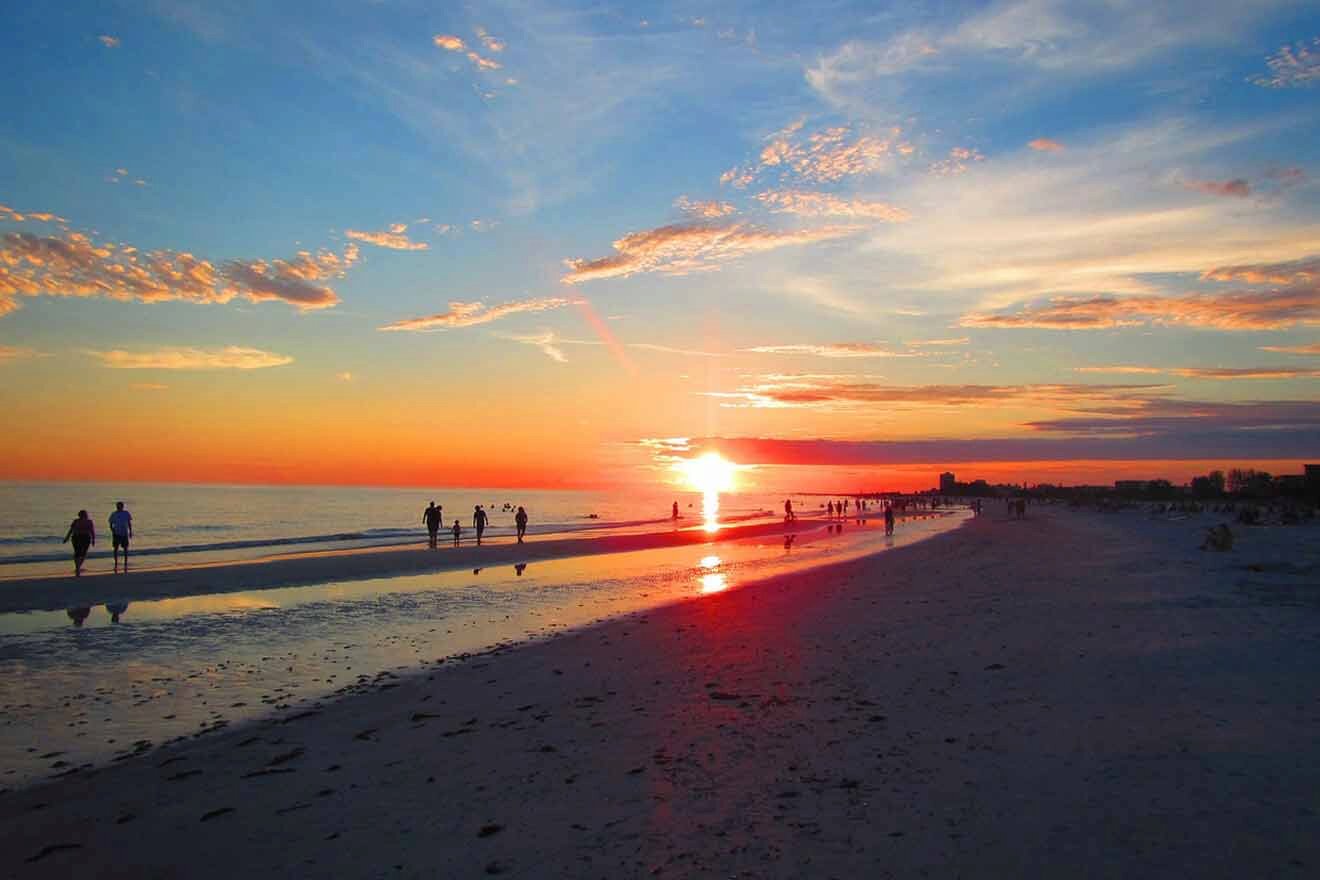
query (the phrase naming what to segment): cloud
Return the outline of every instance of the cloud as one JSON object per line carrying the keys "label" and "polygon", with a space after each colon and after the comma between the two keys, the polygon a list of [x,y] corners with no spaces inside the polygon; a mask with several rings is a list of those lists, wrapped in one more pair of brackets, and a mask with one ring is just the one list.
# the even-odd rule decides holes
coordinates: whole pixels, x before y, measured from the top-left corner
{"label": "cloud", "polygon": [[867,343],[833,343],[829,344],[801,344],[767,345],[741,349],[746,352],[769,354],[805,355],[829,358],[896,358],[917,356],[912,353],[895,352],[878,345]]}
{"label": "cloud", "polygon": [[129,386],[134,390],[145,391],[159,391],[166,390],[168,386],[161,383],[133,383]]}
{"label": "cloud", "polygon": [[798,120],[770,136],[755,161],[745,166],[736,166],[721,175],[720,182],[739,188],[746,187],[763,174],[774,174],[782,180],[797,179],[814,183],[836,182],[846,177],[872,173],[883,168],[900,133],[898,128],[891,128],[886,136],[872,135],[854,135],[848,126],[837,126],[808,134],[804,132],[804,120]]}
{"label": "cloud", "polygon": [[482,26],[476,26],[475,31],[478,38],[488,51],[497,53],[503,51],[506,47],[506,43],[492,36]]}
{"label": "cloud", "polygon": [[1185,187],[1211,195],[1244,198],[1248,197],[1251,192],[1250,186],[1247,180],[1240,178],[1221,181],[1207,180],[1186,180],[1182,182]]}
{"label": "cloud", "polygon": [[786,213],[809,217],[830,216],[844,216],[893,222],[907,221],[910,217],[907,211],[883,202],[854,198],[843,198],[833,194],[790,189],[777,191],[768,191],[757,194],[755,198],[775,213]]}
{"label": "cloud", "polygon": [[[14,296],[5,295],[0,297],[0,318],[19,310],[23,307],[21,304]],[[0,267],[0,284],[4,284],[4,270]]]}
{"label": "cloud", "polygon": [[1304,259],[1278,263],[1238,265],[1215,267],[1201,274],[1202,279],[1222,282],[1239,282],[1256,285],[1272,284],[1279,285],[1290,285],[1312,283],[1320,283],[1320,257],[1311,257]]}
{"label": "cloud", "polygon": [[0,297],[41,295],[108,298],[146,302],[183,301],[198,303],[226,303],[239,296],[253,302],[280,300],[305,310],[331,307],[340,300],[331,288],[315,282],[342,275],[357,260],[357,247],[351,244],[341,255],[330,252],[301,252],[290,260],[232,260],[219,267],[190,253],[167,250],[143,252],[134,247],[96,241],[77,231],[47,237],[19,231],[0,236]]}
{"label": "cloud", "polygon": [[27,221],[53,222],[62,224],[67,223],[66,219],[49,212],[36,212],[30,211],[20,212],[0,203],[0,221],[22,222]]}
{"label": "cloud", "polygon": [[205,349],[189,347],[166,347],[150,351],[134,352],[118,349],[106,351],[93,351],[88,353],[101,360],[104,366],[115,369],[211,370],[224,369],[250,370],[282,366],[294,362],[292,357],[250,348],[235,346],[227,346],[221,348]]}
{"label": "cloud", "polygon": [[685,213],[707,219],[716,219],[736,213],[737,209],[730,203],[719,201],[700,201],[692,200],[685,196],[681,196],[674,201],[674,206]]}
{"label": "cloud", "polygon": [[18,360],[28,359],[38,356],[38,352],[30,348],[5,345],[0,345],[0,365],[12,362]]}
{"label": "cloud", "polygon": [[1063,330],[1104,329],[1147,324],[1172,325],[1223,330],[1277,330],[1301,324],[1320,324],[1320,284],[1313,283],[1260,292],[1251,291],[1173,296],[1155,296],[1071,298],[1056,297],[1044,304],[1010,313],[970,313],[963,316],[959,324],[968,327],[1053,329]]}
{"label": "cloud", "polygon": [[556,334],[552,331],[547,330],[540,333],[525,335],[508,335],[501,337],[503,338],[523,344],[535,346],[543,353],[552,360],[559,363],[567,363],[567,358],[562,349],[556,344],[558,340]]}
{"label": "cloud", "polygon": [[466,50],[466,43],[459,37],[454,35],[438,34],[433,37],[432,41],[435,46],[442,49],[455,52],[461,52]]}
{"label": "cloud", "polygon": [[1028,143],[1029,148],[1035,151],[1046,152],[1063,152],[1066,148],[1062,143],[1056,140],[1048,138],[1037,138]]}
{"label": "cloud", "polygon": [[[467,59],[479,70],[494,70],[499,69],[503,66],[497,61],[482,56],[478,53],[468,48],[467,44],[458,36],[447,34],[438,34],[432,37],[432,43],[438,48],[448,51],[464,54]],[[500,47],[491,51],[499,51],[503,49],[503,43],[488,37],[483,30],[478,29],[478,34],[490,49],[490,44],[487,39],[496,44]]]}
{"label": "cloud", "polygon": [[955,147],[950,150],[947,158],[931,164],[929,169],[931,173],[940,176],[955,176],[965,173],[972,164],[986,160],[984,155],[974,148],[960,147]]}
{"label": "cloud", "polygon": [[548,297],[512,301],[489,307],[482,302],[450,301],[448,312],[402,320],[377,328],[382,331],[429,331],[468,327],[492,322],[514,314],[525,313],[537,313],[561,308],[577,302],[574,298]]}
{"label": "cloud", "polygon": [[98,40],[107,48],[116,48],[120,46],[121,42],[119,38],[108,34],[103,34],[98,36]]}
{"label": "cloud", "polygon": [[349,371],[336,372],[335,377],[338,381],[345,382],[351,382],[353,379],[353,373]]}
{"label": "cloud", "polygon": [[1320,343],[1287,346],[1260,346],[1261,350],[1277,353],[1281,353],[1301,355],[1313,355],[1320,356]]}
{"label": "cloud", "polygon": [[1013,405],[1076,407],[1084,404],[1128,407],[1146,397],[1163,394],[1170,388],[1166,385],[1144,384],[1128,385],[1096,384],[956,385],[929,385],[901,386],[854,380],[849,377],[779,375],[762,377],[761,381],[748,383],[731,392],[704,392],[703,395],[736,402],[732,406],[756,408],[792,408],[843,405],[883,405],[887,407],[917,406],[998,407]]}
{"label": "cloud", "polygon": [[1166,368],[1142,366],[1115,365],[1113,366],[1096,366],[1075,368],[1076,372],[1089,373],[1145,374],[1168,374],[1186,378],[1218,380],[1257,379],[1276,380],[1320,377],[1320,370],[1268,367],[1228,368],[1214,368],[1174,367]]}
{"label": "cloud", "polygon": [[846,237],[860,230],[855,226],[827,226],[795,230],[775,231],[740,223],[718,225],[696,224],[676,224],[627,235],[612,244],[617,254],[593,260],[571,259],[564,261],[570,270],[561,279],[569,285],[602,278],[624,277],[643,272],[658,272],[677,275],[717,269],[721,263],[748,255],[794,245],[801,245]]}
{"label": "cloud", "polygon": [[918,348],[921,347],[946,347],[967,345],[971,340],[967,337],[952,338],[921,340],[912,340],[905,343],[908,347]]}
{"label": "cloud", "polygon": [[1270,71],[1269,75],[1251,76],[1250,81],[1259,86],[1271,88],[1283,88],[1307,86],[1320,81],[1320,36],[1312,40],[1310,44],[1299,42],[1292,46],[1284,46],[1276,53],[1267,58],[1266,64]]}
{"label": "cloud", "polygon": [[408,224],[397,223],[392,225],[385,231],[362,231],[351,229],[345,230],[345,235],[352,239],[388,249],[412,251],[428,250],[429,243],[411,241],[406,234]]}
{"label": "cloud", "polygon": [[468,51],[465,56],[480,70],[496,70],[501,69],[503,65],[499,62],[493,59],[484,57],[473,51]]}

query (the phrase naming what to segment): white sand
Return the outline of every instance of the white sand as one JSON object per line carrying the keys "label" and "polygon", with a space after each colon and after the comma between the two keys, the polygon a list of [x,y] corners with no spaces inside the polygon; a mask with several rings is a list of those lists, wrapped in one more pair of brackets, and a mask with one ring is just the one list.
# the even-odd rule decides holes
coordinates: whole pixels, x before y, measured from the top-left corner
{"label": "white sand", "polygon": [[695,600],[531,646],[435,668],[422,676],[341,700],[304,719],[234,730],[0,798],[3,872],[13,876],[590,877],[661,876],[848,877],[866,876],[1307,877],[1320,872],[1320,622],[1314,602],[1316,528],[1248,531],[1231,555],[1196,552],[1204,524],[1033,509],[1025,522],[989,518],[913,547]]}

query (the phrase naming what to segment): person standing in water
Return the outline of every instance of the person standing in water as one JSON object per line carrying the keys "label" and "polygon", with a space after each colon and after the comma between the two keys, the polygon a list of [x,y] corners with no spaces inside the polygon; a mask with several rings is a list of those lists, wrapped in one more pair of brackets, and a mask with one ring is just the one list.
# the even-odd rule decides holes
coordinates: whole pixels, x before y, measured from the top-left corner
{"label": "person standing in water", "polygon": [[895,524],[895,516],[892,504],[886,506],[884,514],[885,530],[885,534],[889,536],[893,535]]}
{"label": "person standing in water", "polygon": [[80,510],[76,519],[73,520],[62,542],[64,543],[72,541],[75,569],[75,575],[80,576],[89,547],[95,544],[95,534],[94,525],[86,510]]}
{"label": "person standing in water", "polygon": [[487,515],[481,505],[474,506],[473,525],[476,531],[477,546],[480,546],[482,537],[487,523]]}
{"label": "person standing in water", "polygon": [[523,506],[518,506],[515,521],[517,532],[517,543],[523,543],[528,521],[528,516]]}
{"label": "person standing in water", "polygon": [[451,531],[453,536],[454,547],[456,548],[460,546],[460,541],[462,529],[459,519],[455,519],[453,523]]}
{"label": "person standing in water", "polygon": [[795,521],[795,515],[791,499],[786,499],[784,503],[785,517],[785,522],[790,522]]}
{"label": "person standing in water", "polygon": [[677,501],[674,501],[672,507],[672,517],[674,520],[678,520],[680,515],[679,512],[679,506]]}
{"label": "person standing in water", "polygon": [[437,549],[437,539],[438,531],[443,521],[442,506],[437,505],[432,500],[424,512],[423,519],[429,534],[429,549]]}
{"label": "person standing in water", "polygon": [[115,571],[119,572],[119,551],[122,546],[124,558],[123,563],[125,574],[128,570],[129,543],[132,536],[132,516],[125,508],[124,502],[120,501],[116,503],[116,509],[109,517],[109,525],[112,537]]}

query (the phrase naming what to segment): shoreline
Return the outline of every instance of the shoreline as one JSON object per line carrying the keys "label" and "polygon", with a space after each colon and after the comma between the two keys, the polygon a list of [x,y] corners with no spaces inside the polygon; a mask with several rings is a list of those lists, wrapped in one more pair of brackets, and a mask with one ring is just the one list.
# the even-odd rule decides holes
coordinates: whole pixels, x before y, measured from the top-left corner
{"label": "shoreline", "polygon": [[[108,600],[141,601],[434,573],[478,567],[733,541],[741,539],[802,534],[825,528],[831,521],[806,517],[789,524],[779,520],[763,523],[723,526],[713,534],[693,525],[666,531],[536,540],[518,544],[509,537],[493,538],[478,547],[471,539],[457,549],[443,545],[431,552],[423,540],[414,544],[319,552],[287,553],[247,560],[133,570],[126,574],[103,572],[82,575],[46,576],[0,580],[0,612],[53,611],[100,604]],[[845,528],[879,528],[878,517],[870,517],[862,527],[853,519],[842,521]],[[937,515],[953,515],[953,511],[932,513],[928,511],[907,514],[907,518]]]}
{"label": "shoreline", "polygon": [[[1320,714],[1306,670],[1320,662],[1313,607],[1263,603],[1242,592],[1241,573],[1289,544],[1261,531],[1245,536],[1236,555],[1196,552],[1197,526],[1111,519],[1084,513],[1034,511],[1023,521],[983,518],[909,547],[775,578],[356,687],[305,712],[146,752],[127,761],[0,796],[8,843],[3,859],[13,876],[124,875],[263,876],[763,876],[1302,876],[1320,860],[1320,817],[1313,806],[1320,770],[1313,733]],[[151,845],[125,847],[125,834]]]}

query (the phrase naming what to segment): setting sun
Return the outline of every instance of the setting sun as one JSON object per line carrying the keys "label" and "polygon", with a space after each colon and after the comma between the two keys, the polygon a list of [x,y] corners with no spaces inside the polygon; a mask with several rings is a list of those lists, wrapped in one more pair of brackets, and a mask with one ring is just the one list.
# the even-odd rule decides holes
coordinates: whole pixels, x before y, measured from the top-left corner
{"label": "setting sun", "polygon": [[711,451],[697,458],[684,461],[676,466],[690,486],[697,491],[704,493],[715,493],[731,491],[734,486],[734,475],[738,469],[737,465],[725,459],[717,453]]}

